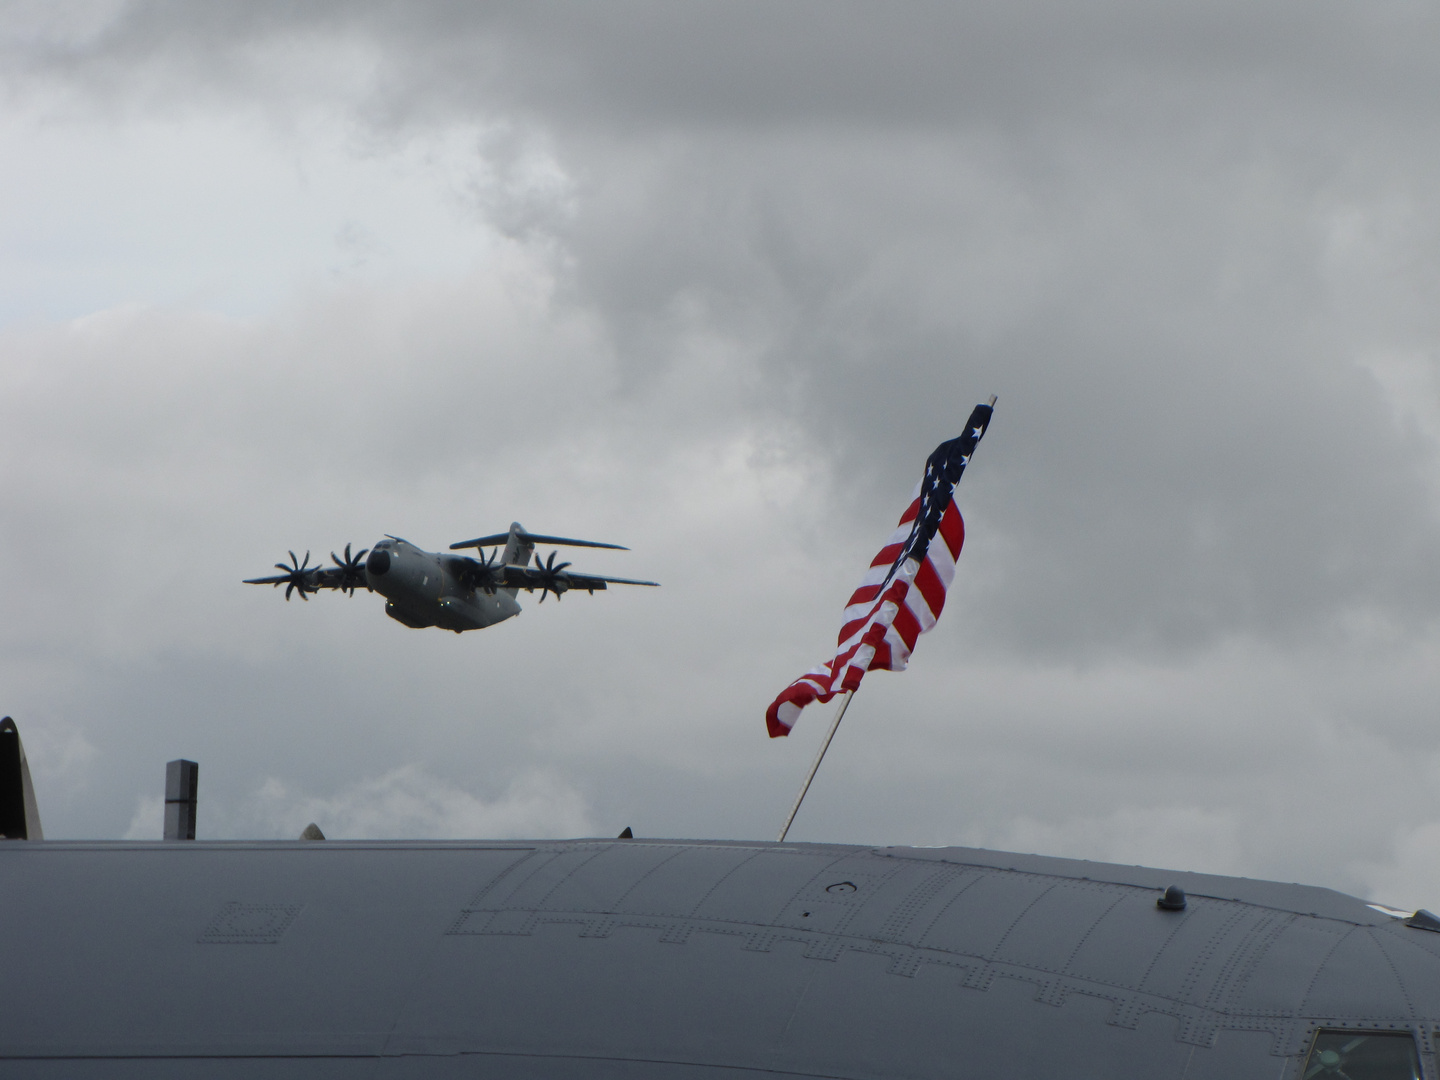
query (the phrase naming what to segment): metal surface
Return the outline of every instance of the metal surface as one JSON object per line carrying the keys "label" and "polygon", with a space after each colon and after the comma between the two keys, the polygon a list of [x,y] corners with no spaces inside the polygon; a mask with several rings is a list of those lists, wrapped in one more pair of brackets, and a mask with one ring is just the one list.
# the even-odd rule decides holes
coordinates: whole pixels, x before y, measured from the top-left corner
{"label": "metal surface", "polygon": [[167,762],[164,813],[163,840],[194,840],[196,836],[196,824],[198,801],[198,763],[184,759]]}
{"label": "metal surface", "polygon": [[43,833],[25,751],[17,726],[10,716],[0,718],[0,839],[43,840]]}
{"label": "metal surface", "polygon": [[[636,840],[521,843],[50,843],[0,845],[0,964],[8,993],[0,1018],[0,1075],[9,1077],[597,1077],[1100,1078],[1272,1080],[1298,1076],[1320,1030],[1407,1034],[1433,1079],[1432,1033],[1440,1022],[1440,938],[1328,889],[986,851]],[[1185,911],[1157,909],[1156,900],[1170,884],[1187,893]]]}

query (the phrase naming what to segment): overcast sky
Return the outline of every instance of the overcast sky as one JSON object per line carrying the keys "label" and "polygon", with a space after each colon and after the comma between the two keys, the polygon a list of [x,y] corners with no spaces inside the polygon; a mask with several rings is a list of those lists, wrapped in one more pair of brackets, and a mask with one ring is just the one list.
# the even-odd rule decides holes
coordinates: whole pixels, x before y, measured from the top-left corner
{"label": "overcast sky", "polygon": [[[21,726],[48,837],[158,837],[165,760],[199,760],[201,837],[295,837],[311,819],[337,837],[616,835],[772,839],[827,725],[828,709],[810,709],[790,740],[766,739],[765,705],[832,646],[842,605],[905,503],[928,455],[990,393],[1000,396],[993,426],[957,493],[969,532],[946,613],[904,675],[870,675],[791,834],[797,840],[981,846],[1321,883],[1407,907],[1440,903],[1440,16],[1424,3],[611,3],[5,3],[0,16],[0,707]],[[462,635],[402,628],[371,594],[296,602],[241,584],[293,550],[323,555],[394,532],[432,550],[510,523],[632,547],[582,554],[580,569],[661,580],[663,587],[547,602],[496,628]]]}

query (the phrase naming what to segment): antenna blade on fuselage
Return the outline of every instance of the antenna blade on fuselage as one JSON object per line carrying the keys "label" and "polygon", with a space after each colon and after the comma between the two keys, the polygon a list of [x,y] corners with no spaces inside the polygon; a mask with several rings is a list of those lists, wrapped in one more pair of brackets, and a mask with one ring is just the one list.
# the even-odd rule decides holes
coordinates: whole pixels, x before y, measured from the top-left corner
{"label": "antenna blade on fuselage", "polygon": [[44,839],[25,752],[16,725],[10,716],[0,719],[0,838],[38,840]]}

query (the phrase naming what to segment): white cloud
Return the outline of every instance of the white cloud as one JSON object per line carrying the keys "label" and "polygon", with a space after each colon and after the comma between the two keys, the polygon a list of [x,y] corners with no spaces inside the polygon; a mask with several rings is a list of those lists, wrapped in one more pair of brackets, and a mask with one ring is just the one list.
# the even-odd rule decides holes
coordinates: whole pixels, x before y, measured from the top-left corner
{"label": "white cloud", "polygon": [[[197,813],[197,836],[201,839],[296,839],[308,823],[316,822],[328,839],[392,839],[559,838],[591,835],[595,832],[584,797],[556,776],[534,771],[517,777],[500,796],[488,800],[432,774],[412,763],[346,786],[326,796],[297,791],[272,775],[233,804],[209,799],[203,785]],[[123,839],[158,840],[163,830],[163,799],[158,796],[141,797]]]}
{"label": "white cloud", "polygon": [[[1417,892],[1431,834],[1393,824],[1436,821],[1437,679],[1436,353],[1440,169],[1425,15],[1319,7],[1280,19],[1252,6],[943,6],[896,15],[725,4],[681,17],[663,5],[622,5],[601,18],[537,8],[134,4],[57,25],[33,5],[0,15],[6,99],[0,191],[0,585],[7,602],[0,670],[16,718],[66,716],[85,742],[45,747],[47,835],[116,834],[141,790],[131,831],[157,835],[160,765],[179,754],[202,761],[201,827],[288,837],[319,816],[326,833],[527,831],[772,836],[825,725],[811,718],[787,744],[766,744],[760,717],[770,696],[824,654],[845,596],[901,508],[926,454],[988,392],[1001,395],[996,422],[960,491],[970,533],[949,610],[907,674],[866,687],[796,827],[802,839],[987,843]],[[291,603],[237,583],[294,549],[320,555],[394,531],[433,548],[513,521],[632,545],[583,565],[663,581],[662,590],[570,599],[464,638],[399,628],[366,596]]]}
{"label": "white cloud", "polygon": [[72,795],[86,785],[95,767],[98,751],[82,729],[61,719],[51,718],[47,721],[27,723],[21,735],[33,781],[49,793]]}
{"label": "white cloud", "polygon": [[1395,827],[1386,845],[1377,845],[1382,856],[1365,860],[1358,868],[1369,886],[1368,898],[1410,911],[1423,907],[1433,911],[1440,906],[1440,821],[1430,821],[1413,826],[1407,825]]}
{"label": "white cloud", "polygon": [[164,813],[165,801],[163,796],[143,796],[136,800],[136,808],[126,829],[121,835],[121,839],[133,841],[158,840],[164,836]]}
{"label": "white cloud", "polygon": [[1240,822],[1235,814],[1202,807],[1129,807],[1122,807],[1100,818],[1077,817],[1057,823],[1039,821],[1024,815],[1010,820],[999,833],[986,837],[987,845],[1000,849],[1126,864],[1166,867],[1220,874],[1237,874],[1249,869],[1241,855]]}
{"label": "white cloud", "polygon": [[593,835],[594,829],[583,797],[555,776],[533,772],[517,778],[500,797],[487,801],[412,764],[350,786],[328,797],[294,793],[279,779],[269,778],[237,809],[231,820],[217,827],[228,835],[294,838],[313,820],[330,839],[426,838],[431,839],[516,838],[551,838]]}

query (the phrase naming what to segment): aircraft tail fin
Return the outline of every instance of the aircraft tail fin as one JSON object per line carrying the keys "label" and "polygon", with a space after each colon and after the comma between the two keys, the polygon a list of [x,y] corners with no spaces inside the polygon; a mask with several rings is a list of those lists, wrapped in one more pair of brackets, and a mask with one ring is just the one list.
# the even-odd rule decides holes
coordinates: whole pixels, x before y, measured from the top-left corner
{"label": "aircraft tail fin", "polygon": [[0,720],[0,835],[7,839],[43,840],[43,833],[26,757],[15,722],[7,716]]}
{"label": "aircraft tail fin", "polygon": [[503,565],[528,566],[534,550],[534,543],[531,537],[518,522],[513,522],[507,535],[502,561]]}

